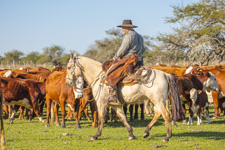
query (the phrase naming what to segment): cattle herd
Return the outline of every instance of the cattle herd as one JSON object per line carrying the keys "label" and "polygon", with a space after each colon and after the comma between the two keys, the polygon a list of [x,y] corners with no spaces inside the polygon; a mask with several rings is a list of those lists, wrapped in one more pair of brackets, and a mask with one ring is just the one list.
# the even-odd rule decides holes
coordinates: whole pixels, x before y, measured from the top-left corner
{"label": "cattle herd", "polygon": [[[31,120],[36,116],[41,122],[45,122],[45,126],[49,127],[49,118],[51,118],[52,124],[60,125],[58,117],[58,108],[61,107],[61,117],[62,115],[61,127],[66,127],[65,119],[71,119],[73,113],[76,121],[76,128],[80,128],[80,124],[79,122],[81,117],[82,111],[86,112],[88,119],[87,109],[87,105],[90,104],[92,115],[92,127],[95,127],[97,115],[97,107],[90,88],[83,78],[76,79],[74,88],[66,85],[66,68],[60,67],[56,67],[51,70],[41,67],[36,68],[9,69],[0,69],[0,96],[1,132],[1,148],[5,149],[5,143],[3,121],[3,117],[13,123],[14,117],[18,110],[20,109],[19,119],[24,119],[24,111],[26,112],[25,117]],[[182,104],[183,111],[185,114],[187,105],[189,109],[189,114],[188,123],[185,119],[182,123],[190,124],[194,124],[192,119],[195,113],[197,113],[197,125],[202,124],[202,116],[208,119],[208,123],[210,123],[209,114],[209,108],[208,110],[209,103],[213,103],[215,112],[214,113],[213,119],[216,119],[222,112],[225,118],[225,83],[225,66],[221,65],[203,66],[187,66],[183,67],[175,66],[158,65],[150,67],[160,70],[173,75],[178,87],[180,97]],[[130,122],[133,123],[133,120],[138,118],[137,113],[138,105],[141,109],[141,119],[144,120],[144,110],[147,115],[151,115],[152,111],[151,106],[151,100],[146,99],[145,104],[135,104],[135,114],[133,119],[133,105],[130,105]],[[43,110],[46,106],[46,121],[42,120]],[[125,115],[128,106],[124,105]],[[66,117],[66,106],[68,106],[68,111]],[[107,114],[104,122],[108,120]],[[168,97],[168,106],[170,101]],[[111,117],[117,115],[111,114]],[[111,113],[115,112],[111,109]]]}

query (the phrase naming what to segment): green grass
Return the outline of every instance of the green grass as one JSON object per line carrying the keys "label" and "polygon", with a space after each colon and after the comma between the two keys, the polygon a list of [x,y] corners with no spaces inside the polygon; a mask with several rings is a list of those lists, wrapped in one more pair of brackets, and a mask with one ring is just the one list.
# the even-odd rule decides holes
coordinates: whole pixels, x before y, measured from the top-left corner
{"label": "green grass", "polygon": [[[83,149],[87,150],[91,149],[106,150],[110,149],[121,150],[127,149],[132,150],[152,149],[157,145],[159,145],[158,149],[211,149],[220,150],[224,149],[225,143],[225,120],[222,115],[218,119],[214,120],[211,119],[212,124],[207,124],[207,120],[203,118],[203,122],[201,126],[197,126],[197,117],[194,118],[194,124],[190,126],[184,125],[180,122],[178,122],[178,127],[172,127],[173,135],[169,142],[162,142],[162,141],[166,135],[166,127],[162,118],[157,121],[150,132],[150,136],[145,139],[142,136],[147,125],[153,117],[145,117],[144,121],[137,120],[132,126],[136,139],[128,142],[128,132],[121,122],[116,123],[108,121],[103,130],[102,135],[98,140],[90,142],[90,135],[95,135],[97,128],[91,128],[91,123],[83,119],[81,122],[81,129],[76,129],[74,119],[66,121],[66,128],[63,128],[50,124],[50,127],[45,127],[45,123],[40,123],[36,117],[33,121],[15,119],[13,124],[9,124],[9,121],[5,119],[4,123],[7,148],[11,150],[15,149],[16,150],[26,149],[33,150],[62,150]],[[210,118],[212,118],[214,112],[212,104],[210,107]],[[62,133],[70,133],[66,137]]]}

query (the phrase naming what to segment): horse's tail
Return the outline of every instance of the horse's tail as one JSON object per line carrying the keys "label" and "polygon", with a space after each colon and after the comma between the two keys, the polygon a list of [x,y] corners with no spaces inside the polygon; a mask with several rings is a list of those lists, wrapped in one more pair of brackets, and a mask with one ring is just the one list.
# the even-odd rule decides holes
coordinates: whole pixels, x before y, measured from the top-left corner
{"label": "horse's tail", "polygon": [[2,105],[3,101],[3,97],[2,92],[0,87],[0,112],[1,126],[1,150],[5,150],[6,148],[5,133],[4,132],[3,117],[3,109]]}
{"label": "horse's tail", "polygon": [[177,85],[175,81],[175,78],[170,74],[166,74],[166,77],[169,84],[171,98],[172,110],[172,120],[175,121],[180,120],[184,120],[185,118],[185,116],[183,112],[180,98],[178,89]]}

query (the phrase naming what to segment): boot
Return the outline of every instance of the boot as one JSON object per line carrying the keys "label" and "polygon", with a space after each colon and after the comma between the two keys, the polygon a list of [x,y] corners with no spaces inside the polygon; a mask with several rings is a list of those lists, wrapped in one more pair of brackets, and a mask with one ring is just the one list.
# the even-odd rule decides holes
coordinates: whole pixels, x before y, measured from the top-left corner
{"label": "boot", "polygon": [[109,86],[109,95],[107,100],[108,104],[110,102],[117,103],[117,98],[118,100],[117,93],[117,86],[112,87],[114,86]]}

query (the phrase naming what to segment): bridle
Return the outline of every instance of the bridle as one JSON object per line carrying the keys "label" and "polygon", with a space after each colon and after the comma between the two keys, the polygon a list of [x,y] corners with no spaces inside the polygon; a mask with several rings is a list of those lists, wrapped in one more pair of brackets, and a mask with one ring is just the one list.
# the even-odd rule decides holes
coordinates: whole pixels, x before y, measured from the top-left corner
{"label": "bridle", "polygon": [[[84,73],[83,72],[84,70],[82,66],[79,62],[78,60],[80,59],[76,56],[73,58],[73,60],[72,73],[71,73],[73,77],[75,74],[76,65],[80,70],[82,78],[83,76],[84,81],[86,81],[84,77]],[[86,88],[85,88],[79,90],[83,91],[87,89],[90,89],[92,84],[93,86],[99,78],[100,79],[104,77],[100,76],[103,72],[102,70],[97,76]],[[70,82],[71,80],[74,86],[75,82],[73,79],[67,77],[66,79],[70,80]]]}

